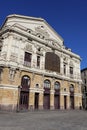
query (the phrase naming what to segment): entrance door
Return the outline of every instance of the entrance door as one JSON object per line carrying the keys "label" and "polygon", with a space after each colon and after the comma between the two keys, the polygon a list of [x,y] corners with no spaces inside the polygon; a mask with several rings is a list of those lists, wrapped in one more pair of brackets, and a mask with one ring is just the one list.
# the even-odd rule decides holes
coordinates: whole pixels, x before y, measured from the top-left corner
{"label": "entrance door", "polygon": [[55,109],[59,109],[60,107],[60,96],[59,95],[55,95],[54,98],[54,105]]}
{"label": "entrance door", "polygon": [[67,96],[64,96],[64,109],[67,109]]}
{"label": "entrance door", "polygon": [[74,109],[74,96],[70,96],[70,108],[73,109]]}
{"label": "entrance door", "polygon": [[50,94],[44,94],[44,100],[43,105],[44,109],[50,109]]}
{"label": "entrance door", "polygon": [[29,96],[29,92],[21,91],[20,94],[20,110],[24,110],[28,109]]}
{"label": "entrance door", "polygon": [[39,101],[39,93],[35,93],[35,104],[34,102],[35,109],[38,109]]}

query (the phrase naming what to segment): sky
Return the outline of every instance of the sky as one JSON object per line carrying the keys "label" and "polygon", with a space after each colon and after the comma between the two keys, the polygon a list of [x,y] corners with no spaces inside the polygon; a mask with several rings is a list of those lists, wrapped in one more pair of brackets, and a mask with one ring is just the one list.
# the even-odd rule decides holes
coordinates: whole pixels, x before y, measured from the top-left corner
{"label": "sky", "polygon": [[76,53],[76,54],[80,55],[81,59],[81,69],[86,68],[87,66],[87,0],[1,0],[0,3],[0,26],[2,25],[6,17],[7,16],[11,14],[16,14],[28,16],[35,17],[40,17],[46,20],[52,27],[64,40],[64,45],[69,48],[71,48],[72,52]]}

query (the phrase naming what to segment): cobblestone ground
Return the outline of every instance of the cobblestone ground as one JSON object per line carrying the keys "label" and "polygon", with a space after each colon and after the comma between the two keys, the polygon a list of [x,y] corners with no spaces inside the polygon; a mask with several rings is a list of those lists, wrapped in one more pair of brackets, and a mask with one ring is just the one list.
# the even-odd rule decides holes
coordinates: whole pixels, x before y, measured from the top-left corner
{"label": "cobblestone ground", "polygon": [[63,110],[59,110],[57,111],[42,111],[26,112],[13,113],[9,112],[0,112],[0,130],[87,130],[87,111],[79,110],[67,110],[61,111]]}

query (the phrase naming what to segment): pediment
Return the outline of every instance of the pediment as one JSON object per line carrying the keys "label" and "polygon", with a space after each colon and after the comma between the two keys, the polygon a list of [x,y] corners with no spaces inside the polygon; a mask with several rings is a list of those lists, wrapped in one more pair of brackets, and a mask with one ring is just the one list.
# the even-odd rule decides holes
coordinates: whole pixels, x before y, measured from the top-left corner
{"label": "pediment", "polygon": [[5,25],[7,26],[11,26],[15,25],[15,27],[19,27],[18,28],[28,32],[34,33],[32,34],[36,35],[40,35],[38,34],[42,35],[42,38],[45,39],[54,39],[56,42],[57,40],[56,44],[57,46],[57,42],[59,47],[59,45],[62,46],[63,44],[63,40],[61,36],[47,23],[44,19],[40,18],[31,17],[19,15],[12,14],[14,15],[9,15],[6,19],[5,24],[4,22],[4,27]]}
{"label": "pediment", "polygon": [[54,39],[49,39],[51,38],[47,39],[46,40],[50,46],[52,46],[56,48],[61,48],[61,45],[58,43],[59,42]]}
{"label": "pediment", "polygon": [[36,34],[40,34],[46,39],[50,37],[49,32],[47,32],[47,30],[43,27],[45,26],[39,26],[35,27],[35,30]]}

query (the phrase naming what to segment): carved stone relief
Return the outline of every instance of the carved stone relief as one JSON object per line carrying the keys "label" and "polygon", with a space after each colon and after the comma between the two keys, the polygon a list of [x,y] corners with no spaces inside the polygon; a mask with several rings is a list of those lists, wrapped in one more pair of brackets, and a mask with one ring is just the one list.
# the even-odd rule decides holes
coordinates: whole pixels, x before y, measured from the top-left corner
{"label": "carved stone relief", "polygon": [[3,68],[1,66],[0,68],[0,82],[2,80],[3,72]]}
{"label": "carved stone relief", "polygon": [[32,45],[28,44],[27,44],[24,49],[26,51],[32,51]]}
{"label": "carved stone relief", "polygon": [[16,71],[16,69],[12,68],[10,68],[9,71],[9,78],[10,80],[14,80],[15,75]]}
{"label": "carved stone relief", "polygon": [[1,58],[6,60],[7,53],[6,52],[2,52],[4,53],[1,53]]}
{"label": "carved stone relief", "polygon": [[73,67],[73,63],[74,62],[70,61],[69,65]]}
{"label": "carved stone relief", "polygon": [[46,29],[45,30],[44,26],[37,26],[35,29],[35,30],[37,33],[38,35],[38,33],[45,37],[46,38],[48,38],[50,36]]}
{"label": "carved stone relief", "polygon": [[17,62],[17,58],[18,58],[16,53],[12,53],[11,51],[10,60],[10,61]]}
{"label": "carved stone relief", "polygon": [[68,63],[68,58],[64,57],[63,60],[64,63]]}
{"label": "carved stone relief", "polygon": [[61,48],[61,47],[57,41],[53,39],[45,39],[48,43],[49,45],[54,47]]}
{"label": "carved stone relief", "polygon": [[23,57],[25,56],[21,55],[20,56],[20,64],[23,64],[24,62],[24,58]]}

